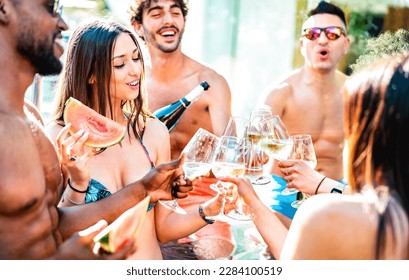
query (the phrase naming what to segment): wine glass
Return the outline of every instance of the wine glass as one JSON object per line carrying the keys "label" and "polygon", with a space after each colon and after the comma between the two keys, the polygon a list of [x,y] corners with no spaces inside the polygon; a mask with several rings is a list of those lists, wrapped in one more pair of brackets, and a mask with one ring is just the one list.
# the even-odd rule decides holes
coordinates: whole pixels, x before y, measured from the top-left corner
{"label": "wine glass", "polygon": [[[291,136],[291,138],[293,141],[293,148],[288,159],[292,161],[302,161],[306,163],[310,168],[315,169],[317,162],[314,148],[311,136],[307,134],[299,134]],[[298,190],[294,188],[285,188],[282,192],[283,195],[290,195],[298,192]]]}
{"label": "wine glass", "polygon": [[[233,136],[222,136],[218,147],[216,150],[215,156],[212,165],[212,171],[216,178],[226,177],[224,176],[236,177],[243,176],[245,172],[245,156],[246,150],[244,138],[241,139]],[[223,202],[220,213],[216,216],[210,218],[227,222],[226,216],[238,220],[249,220],[252,218],[241,213],[239,209],[235,209],[231,211],[225,216],[224,211],[225,203],[228,197],[223,199]],[[231,183],[227,183],[220,181],[209,186],[215,191],[220,192],[231,186]],[[240,203],[238,206],[242,206]]]}
{"label": "wine glass", "polygon": [[261,122],[266,126],[266,136],[263,137],[260,142],[261,149],[269,155],[273,159],[280,160],[284,160],[288,158],[293,146],[293,142],[286,128],[278,115],[274,115],[274,116]]}
{"label": "wine glass", "polygon": [[[185,147],[182,152],[185,156],[184,164],[182,166],[186,179],[192,180],[197,177],[202,176],[210,172],[214,152],[220,139],[220,138],[209,132],[201,128],[193,136]],[[187,213],[183,208],[178,205],[176,198],[172,200],[159,200],[159,202],[167,208],[177,213],[181,214],[185,214]]]}
{"label": "wine glass", "polygon": [[256,148],[256,147],[250,140],[246,139],[247,143],[246,148],[247,146],[246,159],[245,172],[245,176],[249,179],[252,184],[259,185],[263,185],[269,183],[271,180],[267,176],[263,176],[264,166],[264,159],[263,152]]}
{"label": "wine glass", "polygon": [[191,139],[182,152],[185,156],[184,164],[182,165],[185,175],[186,179],[192,180],[197,177],[202,176],[210,172],[212,165],[213,157],[219,142],[220,138],[204,129],[200,128]]}
{"label": "wine glass", "polygon": [[267,109],[260,108],[251,112],[246,137],[251,143],[254,148],[249,155],[251,157],[248,162],[248,165],[246,169],[246,175],[254,185],[262,185],[267,184],[271,182],[271,180],[268,176],[264,176],[263,173],[265,161],[267,160],[266,155],[261,148],[260,145],[262,138],[267,136],[268,132],[268,127],[264,121],[272,117],[273,117],[272,112]]}
{"label": "wine glass", "polygon": [[247,132],[248,126],[248,120],[244,118],[237,116],[231,116],[229,119],[228,123],[225,128],[223,132],[222,136],[232,136],[241,139],[245,137]]}
{"label": "wine glass", "polygon": [[[227,125],[223,133],[223,136],[229,136],[236,137],[237,139],[242,159],[245,163],[245,175],[248,179],[253,177],[255,181],[259,180],[262,175],[263,171],[263,167],[262,156],[258,155],[254,157],[254,148],[251,142],[247,138],[249,126],[249,122],[246,118],[235,116],[231,116]],[[243,209],[247,207],[239,195],[235,203],[237,208],[229,212],[227,216],[235,220],[239,220],[246,221],[251,219],[248,215],[242,214],[247,211]],[[267,112],[271,114],[271,111],[265,110]]]}
{"label": "wine glass", "polygon": [[[294,161],[302,161],[306,163],[310,167],[313,169],[317,166],[317,161],[313,144],[311,135],[307,134],[300,134],[291,136],[293,143],[293,148],[288,159]],[[292,194],[297,192],[297,201],[292,202],[291,206],[295,208],[299,207],[305,199],[305,195],[297,190],[287,188],[282,191],[284,195],[288,194]]]}
{"label": "wine glass", "polygon": [[248,149],[246,152],[246,163],[245,176],[251,180],[251,181],[256,182],[261,177],[263,172],[263,168],[262,155],[256,152],[255,148],[252,144],[252,140],[249,139],[248,129],[250,124],[248,120],[244,118],[235,116],[231,116],[227,125],[223,133],[223,136],[232,136],[236,137],[242,141],[246,141],[246,148]]}

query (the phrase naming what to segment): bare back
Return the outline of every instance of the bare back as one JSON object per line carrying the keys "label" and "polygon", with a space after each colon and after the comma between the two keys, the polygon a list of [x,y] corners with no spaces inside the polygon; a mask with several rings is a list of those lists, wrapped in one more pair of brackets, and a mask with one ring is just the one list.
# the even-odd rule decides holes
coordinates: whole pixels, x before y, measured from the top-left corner
{"label": "bare back", "polygon": [[173,75],[172,79],[163,80],[147,75],[150,79],[147,82],[149,108],[152,112],[164,106],[171,104],[184,96],[200,83],[204,81],[208,82],[210,86],[209,90],[195,102],[185,111],[177,125],[170,133],[171,145],[171,156],[172,160],[178,158],[181,152],[187,143],[199,128],[205,129],[217,135],[221,135],[226,125],[231,114],[231,95],[229,87],[225,79],[213,70],[183,55],[184,59],[182,71]]}
{"label": "bare back", "polygon": [[[342,154],[344,145],[343,126],[343,99],[341,91],[344,82],[347,76],[339,72],[335,72],[334,76],[329,78],[323,77],[322,81],[330,79],[329,82],[322,82],[318,80],[314,80],[306,74],[304,68],[292,72],[290,75],[277,85],[274,85],[267,93],[266,97],[263,101],[263,105],[270,107],[273,113],[280,115],[290,134],[311,134],[318,162],[316,170],[329,177],[338,180],[343,179],[343,161]],[[278,169],[274,169],[273,173],[280,175],[281,173]]]}
{"label": "bare back", "polygon": [[61,192],[62,180],[60,165],[53,145],[46,135],[42,126],[30,113],[24,117],[0,113],[0,124],[2,159],[0,165],[1,174],[0,187],[0,224],[7,225],[0,228],[0,259],[43,259],[54,255],[58,246],[63,240],[57,231],[58,221],[58,215],[56,206]]}
{"label": "bare back", "polygon": [[[367,194],[344,195],[323,194],[309,198],[300,208],[295,216],[284,245],[281,257],[285,259],[348,259],[353,260],[364,259],[368,260],[376,259],[377,240],[380,214],[377,210],[377,200],[366,190]],[[409,237],[408,217],[400,203],[391,196],[388,207],[388,220],[386,230],[386,241],[385,246],[379,259],[408,259]]]}

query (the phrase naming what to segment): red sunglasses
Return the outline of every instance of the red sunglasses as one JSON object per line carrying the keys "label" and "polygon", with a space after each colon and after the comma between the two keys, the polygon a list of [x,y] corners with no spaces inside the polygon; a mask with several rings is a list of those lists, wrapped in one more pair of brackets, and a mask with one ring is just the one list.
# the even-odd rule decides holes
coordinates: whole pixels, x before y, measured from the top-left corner
{"label": "red sunglasses", "polygon": [[321,34],[324,30],[324,32],[326,36],[329,40],[336,40],[342,35],[346,36],[346,34],[345,30],[341,27],[334,26],[330,26],[330,27],[321,28],[317,27],[309,28],[304,29],[303,32],[302,36],[303,36],[310,40],[315,40],[320,37]]}

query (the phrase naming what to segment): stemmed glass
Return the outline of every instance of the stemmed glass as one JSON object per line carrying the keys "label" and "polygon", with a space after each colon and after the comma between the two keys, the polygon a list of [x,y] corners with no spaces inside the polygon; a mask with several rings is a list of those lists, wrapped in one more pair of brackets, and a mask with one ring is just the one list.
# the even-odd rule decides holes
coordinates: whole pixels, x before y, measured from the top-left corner
{"label": "stemmed glass", "polygon": [[[302,161],[306,163],[310,167],[314,170],[317,164],[317,161],[311,135],[307,134],[300,134],[291,136],[293,143],[293,148],[288,159],[294,161]],[[304,194],[295,189],[286,188],[282,192],[282,194],[291,194],[297,192],[297,200],[291,203],[291,207],[298,208],[306,198]]]}
{"label": "stemmed glass", "polygon": [[222,136],[232,136],[241,139],[245,137],[247,132],[248,126],[248,120],[244,118],[236,116],[231,116],[229,119],[228,123],[225,128],[223,132]]}
{"label": "stemmed glass", "polygon": [[[186,179],[192,180],[197,177],[202,176],[210,172],[212,166],[212,162],[216,148],[220,140],[220,138],[209,132],[201,128],[200,128],[191,139],[185,147],[182,152],[185,156],[184,164],[182,166]],[[181,207],[177,204],[177,199],[172,200],[159,200],[159,202],[167,208],[177,213],[182,214],[188,213]]]}
{"label": "stemmed glass", "polygon": [[286,128],[278,115],[274,115],[274,116],[262,122],[267,128],[266,136],[262,138],[260,143],[261,149],[265,152],[272,158],[278,160],[284,160],[288,158],[293,146],[293,142]]}
{"label": "stemmed glass", "polygon": [[259,108],[251,112],[246,137],[251,143],[253,147],[249,156],[248,165],[246,169],[246,176],[251,180],[252,184],[257,185],[262,185],[270,183],[271,179],[268,177],[263,175],[263,171],[264,167],[266,154],[264,154],[260,146],[261,140],[268,135],[268,127],[266,124],[265,120],[267,120],[273,116],[271,110]]}
{"label": "stemmed glass", "polygon": [[[232,136],[222,136],[218,147],[216,150],[215,156],[212,165],[212,171],[216,178],[219,178],[227,176],[234,177],[239,177],[244,175],[245,171],[245,154],[246,150],[243,137],[242,139]],[[227,214],[227,217],[239,220],[249,220],[252,218],[247,217],[236,208]],[[220,181],[209,186],[215,191],[220,192],[223,190],[227,190],[231,185],[231,183],[227,183]],[[225,202],[228,197],[224,198],[220,213],[212,218],[217,220],[228,221],[224,212]]]}

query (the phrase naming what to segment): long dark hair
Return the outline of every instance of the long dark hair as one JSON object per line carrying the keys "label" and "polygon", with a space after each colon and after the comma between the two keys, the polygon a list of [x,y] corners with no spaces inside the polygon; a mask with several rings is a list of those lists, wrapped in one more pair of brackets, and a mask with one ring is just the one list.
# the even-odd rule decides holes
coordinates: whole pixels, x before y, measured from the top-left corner
{"label": "long dark hair", "polygon": [[[144,65],[141,49],[133,32],[116,22],[98,20],[78,26],[73,33],[69,42],[67,54],[63,70],[60,77],[59,84],[59,94],[57,97],[57,105],[55,115],[55,119],[59,121],[63,121],[63,113],[66,101],[71,97],[73,97],[92,109],[105,116],[109,116],[113,119],[113,112],[111,99],[110,97],[112,93],[109,85],[112,74],[112,63],[111,61],[115,44],[118,37],[121,33],[129,34],[141,55],[141,64]],[[122,107],[127,109],[128,120],[128,134],[131,129],[136,138],[138,133],[142,134],[144,128],[140,127],[139,116],[143,117],[144,123],[147,116],[151,116],[144,103],[144,68],[143,68],[141,77],[138,97],[133,100],[127,100],[122,102]],[[92,77],[95,77],[95,81],[96,93],[94,93],[92,86],[89,82]]]}
{"label": "long dark hair", "polygon": [[[366,68],[354,75],[347,81],[345,95],[346,102],[345,111],[345,131],[348,141],[349,156],[348,161],[348,181],[352,188],[361,191],[366,184],[370,184],[376,189],[383,185],[388,186],[391,198],[399,202],[409,217],[409,135],[407,131],[409,127],[409,52],[387,58]],[[394,224],[387,209],[384,216],[384,220],[380,220],[379,237],[377,249],[382,252],[385,241],[384,234],[387,226],[391,226],[392,232],[403,225]]]}

